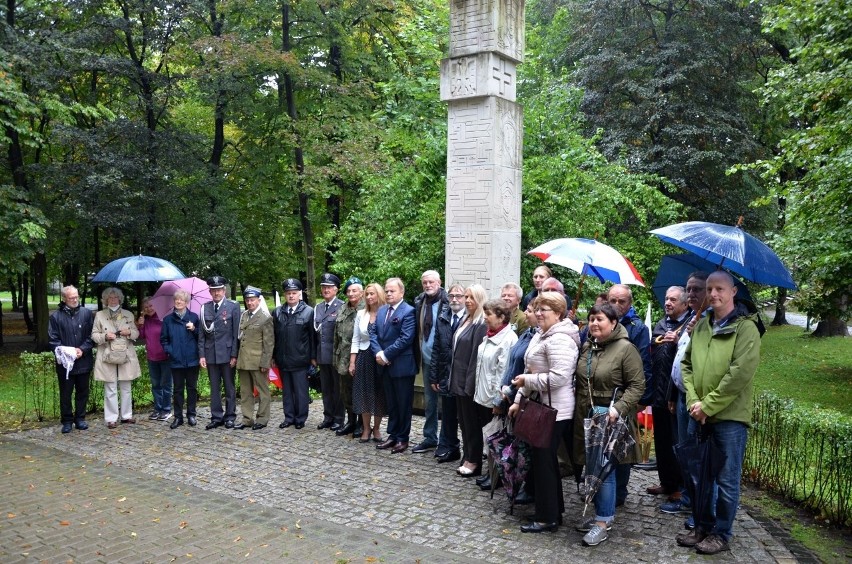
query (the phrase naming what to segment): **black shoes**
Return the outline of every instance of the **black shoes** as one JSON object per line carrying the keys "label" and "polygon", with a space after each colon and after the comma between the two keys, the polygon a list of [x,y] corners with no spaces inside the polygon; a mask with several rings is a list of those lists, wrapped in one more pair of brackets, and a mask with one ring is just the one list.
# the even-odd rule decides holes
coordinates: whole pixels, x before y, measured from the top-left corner
{"label": "black shoes", "polygon": [[256,423],[250,428],[253,430],[259,430],[264,428],[268,425],[264,424]]}
{"label": "black shoes", "polygon": [[285,422],[287,421],[280,423],[279,426],[280,429],[284,429],[289,427],[293,425],[293,423],[291,422]]}
{"label": "black shoes", "polygon": [[207,424],[205,428],[206,430],[210,430],[214,429],[223,425],[223,422],[219,421],[211,421],[211,422]]}
{"label": "black shoes", "polygon": [[233,421],[229,420],[225,422],[224,425],[226,429],[234,429],[235,427],[235,425]]}
{"label": "black shoes", "polygon": [[78,419],[76,422],[76,428],[79,430],[87,430],[89,427],[88,423],[83,419]]}
{"label": "black shoes", "polygon": [[67,422],[62,424],[61,434],[67,434],[71,432],[73,428],[73,424],[71,422]]}
{"label": "black shoes", "polygon": [[324,421],[318,425],[317,428],[319,430],[330,428],[334,425],[334,421]]}
{"label": "black shoes", "polygon": [[377,450],[385,450],[393,448],[397,445],[397,441],[389,437],[388,439],[381,443],[375,446]]}
{"label": "black shoes", "polygon": [[298,423],[294,425],[295,429],[299,430],[305,427],[304,423]]}
{"label": "black shoes", "polygon": [[187,418],[189,426],[193,426],[193,427],[197,425],[197,420],[195,416],[188,416],[188,418]]}
{"label": "black shoes", "polygon": [[[235,430],[251,429],[251,425],[247,425],[242,423],[236,424],[232,423],[231,428]],[[227,428],[227,423],[226,426]]]}
{"label": "black shoes", "polygon": [[175,429],[180,426],[183,425],[183,419],[181,418],[176,418],[171,422],[170,427],[170,429]]}
{"label": "black shoes", "polygon": [[434,449],[438,446],[433,443],[424,441],[418,444],[412,449],[412,453],[424,453]]}
{"label": "black shoes", "polygon": [[534,497],[527,493],[526,490],[521,490],[516,496],[514,502],[515,505],[528,505],[534,503]]}
{"label": "black shoes", "polygon": [[556,522],[549,523],[545,523],[534,521],[526,525],[522,525],[520,529],[522,533],[530,533],[553,532],[557,530],[560,525]]}
{"label": "black shoes", "polygon": [[461,459],[461,455],[459,450],[452,450],[454,451],[449,451],[441,455],[436,457],[438,463],[445,463],[450,462],[457,461]]}
{"label": "black shoes", "polygon": [[335,431],[336,436],[341,436],[350,435],[354,433],[355,427],[355,423],[349,423],[348,425],[342,426]]}

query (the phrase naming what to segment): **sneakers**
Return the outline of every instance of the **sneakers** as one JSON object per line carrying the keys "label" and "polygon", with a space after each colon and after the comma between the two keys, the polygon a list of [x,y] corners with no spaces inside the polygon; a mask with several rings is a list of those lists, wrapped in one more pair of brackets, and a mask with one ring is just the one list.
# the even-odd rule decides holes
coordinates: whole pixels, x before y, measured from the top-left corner
{"label": "sneakers", "polygon": [[708,534],[697,528],[687,533],[682,533],[676,536],[676,541],[678,545],[685,547],[694,547],[703,541],[708,538]]}
{"label": "sneakers", "polygon": [[165,421],[169,420],[172,416],[171,412],[160,412],[158,415],[157,420],[160,421]]}
{"label": "sneakers", "polygon": [[694,517],[695,516],[691,515],[685,520],[684,524],[684,528],[688,530],[693,530],[695,527],[695,522]]}
{"label": "sneakers", "polygon": [[608,539],[607,528],[595,524],[587,534],[582,539],[583,544],[587,546],[595,546],[603,542]]}
{"label": "sneakers", "polygon": [[[591,529],[595,526],[596,520],[594,517],[590,517],[576,526],[575,530],[586,533],[591,531]],[[606,530],[608,531],[612,529],[612,520],[606,525]]]}
{"label": "sneakers", "polygon": [[702,541],[696,544],[695,547],[698,553],[711,555],[731,549],[728,542],[718,535],[713,534],[708,536]]}
{"label": "sneakers", "polygon": [[156,420],[159,418],[160,412],[159,412],[156,410],[155,410],[151,412],[148,417],[149,420]]}
{"label": "sneakers", "polygon": [[687,513],[691,512],[691,508],[685,505],[679,501],[674,501],[672,502],[667,502],[660,505],[660,511],[667,514],[672,514]]}

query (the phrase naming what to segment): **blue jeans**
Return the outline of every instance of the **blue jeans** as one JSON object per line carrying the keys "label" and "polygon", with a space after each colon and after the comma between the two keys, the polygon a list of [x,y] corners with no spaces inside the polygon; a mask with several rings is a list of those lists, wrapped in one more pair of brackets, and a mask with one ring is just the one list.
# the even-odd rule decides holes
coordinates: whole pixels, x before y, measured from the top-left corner
{"label": "blue jeans", "polygon": [[148,360],[148,364],[154,402],[154,408],[157,412],[164,413],[169,413],[172,409],[173,384],[172,380],[171,365],[169,360],[159,361]]}
{"label": "blue jeans", "polygon": [[432,390],[429,380],[429,366],[422,366],[424,400],[425,404],[424,410],[425,420],[423,428],[424,443],[434,446],[438,444],[438,393]]}
{"label": "blue jeans", "polygon": [[[720,536],[726,541],[730,541],[732,534],[732,528],[739,502],[742,471],[742,465],[748,437],[748,428],[744,423],[732,421],[723,421],[715,423],[706,423],[710,436],[709,440],[726,456],[726,460],[715,479],[713,484],[718,487],[718,498],[715,503],[707,504],[707,510],[700,516],[696,525],[706,532]],[[712,511],[715,504],[715,518]]]}
{"label": "blue jeans", "polygon": [[595,520],[607,523],[610,523],[614,518],[616,503],[616,472],[612,471],[605,479],[593,499],[595,508]]}

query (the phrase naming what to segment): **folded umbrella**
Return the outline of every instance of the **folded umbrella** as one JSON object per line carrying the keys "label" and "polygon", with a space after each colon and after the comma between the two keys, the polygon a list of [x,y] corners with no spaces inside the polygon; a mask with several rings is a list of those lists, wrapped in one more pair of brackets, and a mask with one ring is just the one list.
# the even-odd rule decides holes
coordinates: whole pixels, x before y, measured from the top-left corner
{"label": "folded umbrella", "polygon": [[585,515],[588,508],[602,484],[620,461],[626,458],[630,449],[635,446],[635,440],[630,432],[627,421],[621,416],[613,423],[609,422],[608,412],[606,411],[594,415],[583,420],[586,455],[586,463],[584,508],[583,515]]}
{"label": "folded umbrella", "polygon": [[692,503],[692,512],[696,527],[701,525],[703,515],[715,515],[715,508],[713,507],[714,491],[716,477],[726,461],[726,455],[710,438],[707,424],[699,427],[696,437],[692,437],[674,447],[675,454],[681,469],[685,486]]}

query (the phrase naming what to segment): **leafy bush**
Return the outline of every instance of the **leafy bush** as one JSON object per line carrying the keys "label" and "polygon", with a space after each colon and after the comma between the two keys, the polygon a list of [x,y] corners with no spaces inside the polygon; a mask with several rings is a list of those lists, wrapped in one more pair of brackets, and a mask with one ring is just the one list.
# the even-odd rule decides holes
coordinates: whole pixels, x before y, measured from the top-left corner
{"label": "leafy bush", "polygon": [[754,422],[743,467],[744,476],[763,489],[772,490],[818,513],[821,518],[840,526],[852,525],[852,420],[834,410],[797,406],[792,400],[784,399],[769,393],[762,393],[755,398]]}

